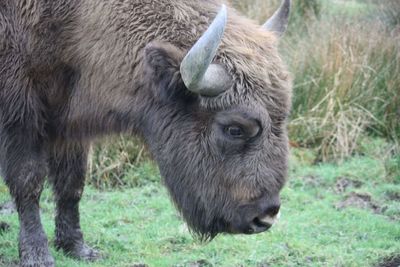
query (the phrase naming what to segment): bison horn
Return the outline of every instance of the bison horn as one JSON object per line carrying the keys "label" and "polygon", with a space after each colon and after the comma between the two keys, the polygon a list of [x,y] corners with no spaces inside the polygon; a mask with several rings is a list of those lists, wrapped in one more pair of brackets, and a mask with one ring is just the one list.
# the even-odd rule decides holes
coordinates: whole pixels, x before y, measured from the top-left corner
{"label": "bison horn", "polygon": [[268,31],[276,32],[275,33],[279,35],[277,36],[282,36],[285,32],[287,28],[289,19],[289,17],[291,2],[290,0],[283,0],[281,5],[280,7],[273,15],[262,27]]}
{"label": "bison horn", "polygon": [[225,30],[227,19],[227,9],[225,5],[223,5],[217,16],[207,30],[194,45],[182,61],[180,68],[182,79],[188,90],[194,93],[204,96],[216,96],[228,89],[231,85],[231,80],[229,75],[225,69],[220,65],[211,63],[215,56]]}

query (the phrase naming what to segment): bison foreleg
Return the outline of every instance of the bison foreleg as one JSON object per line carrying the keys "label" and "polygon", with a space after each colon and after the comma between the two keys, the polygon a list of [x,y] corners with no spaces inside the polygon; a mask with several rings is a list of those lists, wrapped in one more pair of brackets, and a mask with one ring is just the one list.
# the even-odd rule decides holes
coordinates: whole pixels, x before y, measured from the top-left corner
{"label": "bison foreleg", "polygon": [[15,129],[8,133],[3,132],[1,135],[1,161],[2,171],[6,182],[15,201],[18,212],[20,225],[19,244],[20,266],[27,267],[45,266],[46,267],[54,266],[54,261],[48,250],[48,241],[41,224],[39,206],[39,201],[46,173],[46,163],[45,158],[42,152],[42,146],[41,142],[26,137],[26,132],[22,133]]}
{"label": "bison foreleg", "polygon": [[87,160],[88,146],[80,143],[68,143],[58,141],[51,150],[51,154],[49,158],[50,180],[52,182],[56,201],[56,235],[55,244],[58,249],[62,249],[66,254],[78,259],[89,260],[94,260],[99,258],[99,253],[85,244],[81,230],[79,215],[79,204],[83,191]]}

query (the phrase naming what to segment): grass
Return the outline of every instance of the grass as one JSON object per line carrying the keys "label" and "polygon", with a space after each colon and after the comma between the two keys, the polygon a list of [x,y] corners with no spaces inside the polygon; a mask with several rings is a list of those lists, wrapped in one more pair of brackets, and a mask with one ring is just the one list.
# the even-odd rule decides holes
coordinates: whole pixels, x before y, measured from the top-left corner
{"label": "grass", "polygon": [[129,187],[142,185],[142,181],[152,181],[156,180],[154,172],[151,172],[151,168],[148,163],[150,156],[147,151],[141,140],[121,136],[117,138],[103,140],[103,145],[94,145],[91,151],[91,159],[88,170],[89,174],[89,181],[95,188],[102,189],[128,186]]}
{"label": "grass", "polygon": [[[396,0],[373,1],[309,0],[293,0],[293,10],[287,34],[281,43],[281,51],[294,77],[293,108],[289,128],[292,141],[302,146],[316,148],[319,153],[319,159],[325,161],[342,161],[359,150],[359,141],[366,135],[385,137],[397,143],[400,138],[399,108],[400,104],[400,32],[400,2]],[[249,16],[261,22],[270,16],[280,1],[244,0],[246,1],[232,1],[236,6]]]}
{"label": "grass", "polygon": [[[101,191],[91,186],[87,186],[81,206],[82,226],[87,242],[101,250],[105,258],[95,263],[86,263],[73,260],[56,251],[51,247],[58,266],[130,266],[141,263],[151,266],[361,266],[374,266],[380,259],[393,255],[400,255],[400,182],[389,175],[385,167],[386,161],[380,157],[386,144],[376,139],[364,141],[364,155],[356,156],[340,165],[330,163],[312,164],[316,156],[314,151],[306,149],[294,149],[291,160],[290,180],[283,191],[282,217],[280,222],[267,233],[251,236],[238,235],[234,236],[222,235],[209,243],[202,243],[191,236],[168,198],[168,194],[159,181],[159,176],[156,167],[150,163],[142,163],[146,168],[136,168],[130,171],[141,170],[140,177],[156,176],[155,180],[139,183],[143,186],[110,191]],[[18,224],[16,213],[9,215],[0,215],[0,221],[4,221],[11,225],[11,230],[0,235],[0,264],[7,266],[16,262],[18,258],[17,246]],[[51,244],[54,239],[54,208],[50,189],[46,188],[41,201],[42,219]],[[367,207],[350,206],[339,210],[336,206],[353,194],[369,195],[371,203],[379,207],[378,211]],[[0,203],[9,200],[4,184],[0,186]],[[338,186],[346,179],[350,181],[357,181],[356,185],[342,188],[338,191]]]}
{"label": "grass", "polygon": [[345,1],[341,0],[338,0],[334,1],[321,1],[322,8],[329,14],[331,15],[335,15],[339,14],[349,16],[358,16],[361,14],[367,14],[374,11],[374,8],[376,11],[376,2],[378,1],[368,1],[363,0],[359,1],[353,0],[348,1],[350,0]]}
{"label": "grass", "polygon": [[[353,153],[358,147],[358,140],[363,134],[372,133],[377,135],[390,137],[394,140],[400,140],[397,109],[399,105],[400,81],[397,76],[400,71],[400,46],[398,40],[391,37],[389,32],[385,33],[385,26],[378,22],[353,25],[350,21],[338,25],[328,21],[319,21],[312,25],[307,38],[287,48],[289,62],[295,77],[293,114],[290,124],[291,135],[293,139],[307,146],[318,145],[323,160],[331,158],[342,160]],[[300,55],[297,45],[302,47]]]}

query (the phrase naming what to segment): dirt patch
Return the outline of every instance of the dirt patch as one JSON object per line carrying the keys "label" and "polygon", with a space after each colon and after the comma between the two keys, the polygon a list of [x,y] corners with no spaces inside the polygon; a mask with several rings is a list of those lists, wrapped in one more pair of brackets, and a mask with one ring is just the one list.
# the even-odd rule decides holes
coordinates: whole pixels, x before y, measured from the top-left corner
{"label": "dirt patch", "polygon": [[189,267],[209,267],[213,266],[210,262],[204,259],[200,259],[200,260],[195,261],[177,265],[174,267],[184,267],[182,266]]}
{"label": "dirt patch", "polygon": [[392,201],[396,201],[400,202],[400,192],[388,192],[385,194],[387,199]]}
{"label": "dirt patch", "polygon": [[200,259],[202,260],[198,260],[194,262],[189,263],[188,266],[189,267],[211,267],[212,265],[211,263],[204,259]]}
{"label": "dirt patch", "polygon": [[350,194],[346,196],[344,200],[339,202],[335,205],[336,209],[342,210],[343,209],[349,207],[353,207],[363,209],[369,209],[373,211],[375,213],[380,214],[385,211],[382,207],[373,201],[372,196],[366,193],[361,193],[351,192]]}
{"label": "dirt patch", "polygon": [[10,229],[10,225],[4,222],[0,222],[0,235],[5,232],[9,231]]}
{"label": "dirt patch", "polygon": [[360,181],[355,180],[347,177],[338,177],[335,186],[335,192],[338,193],[342,193],[346,192],[347,189],[351,187],[352,188],[359,188],[364,184]]}
{"label": "dirt patch", "polygon": [[400,265],[400,255],[395,255],[388,257],[381,260],[379,262],[377,265],[374,266],[379,267],[399,267]]}
{"label": "dirt patch", "polygon": [[324,180],[321,176],[315,175],[307,175],[302,177],[301,178],[301,179],[307,187],[312,187],[316,188],[318,187],[325,186]]}
{"label": "dirt patch", "polygon": [[11,214],[15,212],[16,212],[16,208],[14,202],[10,201],[5,203],[4,203],[0,205],[0,215],[6,215]]}

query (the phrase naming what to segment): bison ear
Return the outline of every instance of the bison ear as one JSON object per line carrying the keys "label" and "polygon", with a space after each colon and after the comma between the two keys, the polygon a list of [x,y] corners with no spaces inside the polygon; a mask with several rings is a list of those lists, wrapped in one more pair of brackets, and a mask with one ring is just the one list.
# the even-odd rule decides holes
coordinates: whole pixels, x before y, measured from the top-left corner
{"label": "bison ear", "polygon": [[146,46],[144,55],[145,57],[145,76],[144,78],[154,92],[156,97],[166,100],[176,100],[177,97],[183,97],[186,93],[185,87],[180,74],[180,64],[184,56],[184,53],[176,47],[168,43],[154,41],[150,43]]}

